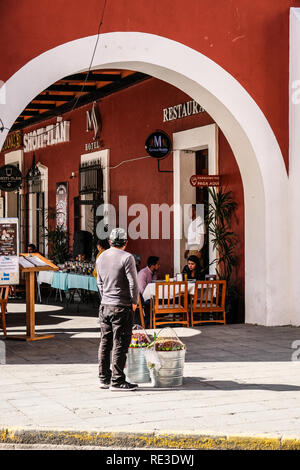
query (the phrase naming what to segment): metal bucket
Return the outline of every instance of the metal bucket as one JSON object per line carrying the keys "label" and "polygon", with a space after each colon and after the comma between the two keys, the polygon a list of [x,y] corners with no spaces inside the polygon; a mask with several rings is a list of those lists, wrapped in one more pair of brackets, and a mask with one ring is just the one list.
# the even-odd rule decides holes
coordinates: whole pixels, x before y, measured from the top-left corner
{"label": "metal bucket", "polygon": [[152,385],[155,387],[168,387],[181,386],[183,381],[183,373],[185,357],[185,350],[180,350],[176,351],[157,351],[161,363],[161,367],[158,371],[154,368],[150,370],[150,374]]}
{"label": "metal bucket", "polygon": [[146,383],[151,382],[150,375],[145,357],[143,348],[129,348],[127,356],[126,367],[124,371],[127,380],[132,383]]}

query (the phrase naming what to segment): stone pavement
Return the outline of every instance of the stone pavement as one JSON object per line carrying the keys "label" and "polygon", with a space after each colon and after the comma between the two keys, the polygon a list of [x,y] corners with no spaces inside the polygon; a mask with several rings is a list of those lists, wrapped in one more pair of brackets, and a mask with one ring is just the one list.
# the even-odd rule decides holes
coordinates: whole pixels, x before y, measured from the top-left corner
{"label": "stone pavement", "polygon": [[[94,443],[88,437],[100,433],[112,436],[140,435],[144,439],[150,436],[184,436],[188,439],[197,436],[231,439],[235,436],[244,439],[261,437],[261,445],[280,445],[287,439],[297,447],[300,441],[300,329],[295,327],[264,327],[252,325],[206,325],[199,328],[174,328],[187,347],[183,386],[170,389],[153,389],[150,384],[142,384],[136,392],[113,392],[98,388],[97,367],[97,353],[99,338],[99,328],[96,309],[80,306],[79,312],[63,310],[60,305],[36,305],[37,333],[55,333],[54,339],[32,342],[0,341],[0,442],[13,442],[19,432],[20,443],[46,441],[50,431],[60,435],[62,443],[74,443],[69,439],[64,440],[64,436],[81,436],[80,440],[83,444]],[[8,334],[24,332],[25,305],[10,303],[7,318]],[[169,446],[168,441],[156,442],[155,444]],[[178,446],[185,447],[181,441]]]}

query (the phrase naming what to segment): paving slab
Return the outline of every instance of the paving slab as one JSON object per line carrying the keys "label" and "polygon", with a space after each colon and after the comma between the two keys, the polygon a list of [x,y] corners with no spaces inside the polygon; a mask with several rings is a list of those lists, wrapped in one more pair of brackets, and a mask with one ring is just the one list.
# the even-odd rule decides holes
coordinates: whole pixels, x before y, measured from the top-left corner
{"label": "paving slab", "polygon": [[[108,433],[110,444],[125,446],[155,445],[162,446],[179,445],[224,448],[233,448],[235,437],[238,448],[257,446],[264,448],[300,448],[300,363],[294,341],[300,341],[300,329],[292,326],[266,327],[254,325],[205,325],[195,328],[175,328],[176,332],[187,348],[183,385],[170,389],[153,388],[151,384],[141,384],[136,392],[113,392],[99,388],[98,379],[97,355],[100,334],[96,308],[83,305],[78,313],[76,307],[65,310],[62,305],[51,305],[41,304],[36,306],[36,333],[54,333],[54,338],[30,343],[6,339],[0,335],[1,350],[0,373],[0,442],[16,444],[41,443],[57,439],[54,443],[89,445],[107,445]],[[25,303],[10,303],[7,318],[8,335],[24,332],[25,314]],[[185,435],[190,437],[183,442],[178,437]]]}

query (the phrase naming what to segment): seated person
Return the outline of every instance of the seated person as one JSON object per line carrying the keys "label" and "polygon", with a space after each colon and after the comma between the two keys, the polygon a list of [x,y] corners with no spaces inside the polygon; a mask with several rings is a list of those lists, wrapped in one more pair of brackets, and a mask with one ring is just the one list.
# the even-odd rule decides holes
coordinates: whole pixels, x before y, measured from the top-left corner
{"label": "seated person", "polygon": [[196,255],[190,255],[187,260],[187,265],[185,265],[182,271],[183,277],[185,273],[186,274],[188,279],[203,280],[204,280],[204,271],[201,269],[199,259]]}
{"label": "seated person", "polygon": [[150,256],[147,261],[147,267],[146,267],[142,269],[138,272],[138,279],[139,291],[141,295],[142,295],[147,285],[151,282],[157,279],[157,273],[159,269],[160,266],[159,261],[159,257],[155,256]]}
{"label": "seated person", "polygon": [[29,244],[27,249],[28,251],[26,252],[31,253],[37,253],[37,249],[35,245],[33,244]]}
{"label": "seated person", "polygon": [[160,266],[159,261],[159,257],[155,256],[150,256],[147,261],[147,266],[138,272],[138,279],[139,291],[141,299],[145,314],[145,326],[147,329],[150,325],[150,300],[144,301],[143,296],[144,291],[147,285],[152,281],[157,279],[157,273]]}

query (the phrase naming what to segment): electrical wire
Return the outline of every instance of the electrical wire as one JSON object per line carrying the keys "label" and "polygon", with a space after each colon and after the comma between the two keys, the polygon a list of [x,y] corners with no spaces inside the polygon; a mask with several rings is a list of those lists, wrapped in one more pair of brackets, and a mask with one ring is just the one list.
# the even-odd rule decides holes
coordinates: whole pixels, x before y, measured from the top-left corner
{"label": "electrical wire", "polygon": [[3,132],[4,129],[11,130],[9,129],[6,127],[5,127],[3,122],[1,118],[0,117],[1,124],[0,128],[0,132]]}
{"label": "electrical wire", "polygon": [[111,167],[109,167],[109,169],[113,169],[117,168],[123,164],[128,162],[140,160],[149,158],[153,158],[150,156],[142,156],[144,157],[140,157],[124,160],[115,166]]}
{"label": "electrical wire", "polygon": [[[64,114],[67,116],[71,115],[75,108],[80,98],[80,95],[86,85],[93,63],[96,51],[98,46],[100,35],[101,26],[103,25],[103,21],[107,3],[107,0],[104,0],[104,4],[102,10],[100,18],[98,25],[96,42],[93,51],[91,59],[86,76],[80,91],[79,91],[71,110]],[[0,128],[0,132],[3,132],[4,128],[5,129],[9,131],[11,130],[6,127],[5,126],[0,116],[1,125]],[[53,129],[56,129],[60,124],[61,123],[56,123]],[[47,134],[47,130],[39,135]]]}

